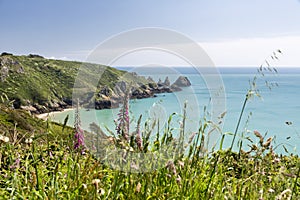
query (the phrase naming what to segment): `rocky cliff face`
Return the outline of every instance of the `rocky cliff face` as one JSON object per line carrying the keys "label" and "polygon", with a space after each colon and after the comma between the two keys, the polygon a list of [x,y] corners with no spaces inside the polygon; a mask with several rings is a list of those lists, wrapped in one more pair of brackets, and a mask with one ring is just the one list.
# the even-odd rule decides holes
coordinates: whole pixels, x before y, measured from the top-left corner
{"label": "rocky cliff face", "polygon": [[134,99],[138,99],[154,97],[158,93],[167,93],[179,91],[184,87],[190,84],[186,77],[180,77],[172,84],[167,76],[164,81],[155,82],[151,77],[146,78],[134,73],[130,73],[106,66],[95,64],[72,61],[67,61],[47,59],[41,56],[32,54],[25,56],[17,56],[7,53],[0,54],[0,96],[3,92],[11,100],[13,100],[13,107],[17,109],[22,109],[37,114],[54,111],[59,111],[72,106],[73,93],[75,80],[77,76],[78,72],[82,65],[88,65],[82,73],[89,75],[91,80],[99,80],[98,73],[100,71],[102,75],[101,79],[96,87],[91,85],[88,79],[80,79],[77,84],[79,89],[80,94],[87,98],[80,103],[85,107],[99,109],[114,108],[118,107],[123,100],[126,91],[130,88],[130,98]]}
{"label": "rocky cliff face", "polygon": [[[191,84],[187,77],[180,76],[171,86],[168,76],[163,83],[160,78],[158,82],[159,83],[155,83],[151,77],[148,78],[149,83],[136,86],[131,86],[130,93],[130,99],[139,99],[155,97],[155,94],[162,93],[170,93],[178,91],[181,91],[181,87],[187,87],[191,85]],[[114,88],[115,89],[111,89],[105,85],[96,96],[97,96],[95,101],[90,103],[88,107],[98,109],[103,109],[116,108],[122,103],[125,93],[129,86],[126,82],[118,82]]]}

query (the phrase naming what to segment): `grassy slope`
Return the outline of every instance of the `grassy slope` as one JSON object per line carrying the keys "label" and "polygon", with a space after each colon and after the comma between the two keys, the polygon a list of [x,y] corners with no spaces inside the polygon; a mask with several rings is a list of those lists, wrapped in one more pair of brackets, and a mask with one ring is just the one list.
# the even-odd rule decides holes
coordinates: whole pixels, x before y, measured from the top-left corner
{"label": "grassy slope", "polygon": [[[142,83],[145,79],[128,74],[124,77],[122,77],[125,73],[125,72],[107,66],[71,61],[54,60],[38,57],[18,56],[8,55],[6,56],[1,56],[0,59],[7,59],[13,62],[17,62],[18,65],[8,64],[9,71],[9,75],[4,82],[1,82],[0,93],[5,93],[12,101],[12,99],[16,100],[15,105],[19,104],[24,105],[31,105],[36,103],[47,107],[54,103],[58,103],[64,101],[69,103],[72,98],[73,86],[80,67],[85,66],[84,68],[81,68],[81,73],[85,74],[84,78],[77,80],[76,84],[84,91],[95,91],[104,86],[109,86],[111,89],[121,76],[122,78],[126,81],[135,80]],[[90,84],[90,80],[98,81],[99,77],[99,72],[103,72],[104,71],[98,83],[98,88],[96,88]],[[23,68],[23,73],[18,72],[19,68]]]}
{"label": "grassy slope", "polygon": [[[14,140],[13,136],[15,135],[18,142],[24,142],[26,138],[30,137],[31,135],[35,135],[36,137],[40,137],[46,133],[46,130],[50,123],[53,129],[54,131],[55,129],[56,134],[61,134],[62,132],[62,125],[57,123],[47,122],[43,120],[36,118],[31,115],[26,111],[19,109],[12,109],[2,104],[0,104],[0,135],[5,135],[9,137],[11,142],[12,141]],[[72,129],[68,127],[65,127],[66,133],[67,131],[69,135],[72,130]]]}

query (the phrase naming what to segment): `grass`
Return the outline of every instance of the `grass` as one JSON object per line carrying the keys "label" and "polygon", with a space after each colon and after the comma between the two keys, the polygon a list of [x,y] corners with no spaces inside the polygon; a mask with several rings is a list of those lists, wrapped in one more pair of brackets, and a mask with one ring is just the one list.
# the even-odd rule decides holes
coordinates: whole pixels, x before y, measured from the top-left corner
{"label": "grass", "polygon": [[[13,143],[12,134],[14,130],[14,126],[9,126],[4,134],[10,138],[9,142],[0,142],[0,197],[4,199],[277,199],[285,199],[293,195],[293,199],[300,199],[299,165],[300,161],[298,155],[277,155],[272,149],[272,142],[261,137],[258,132],[254,135],[260,139],[259,144],[253,144],[248,152],[233,152],[222,148],[210,154],[203,154],[204,138],[210,125],[204,121],[192,140],[186,154],[178,154],[173,159],[167,160],[161,167],[146,173],[139,173],[115,170],[108,166],[104,157],[99,157],[87,150],[84,155],[73,149],[73,129],[56,124],[44,122],[33,118],[26,113],[15,110],[18,114],[27,120],[32,127],[40,127],[41,132],[35,132],[34,136],[30,135],[26,127],[21,127],[16,130],[17,138],[25,137],[17,143]],[[182,144],[179,140],[175,141],[171,129],[166,127],[164,134],[152,142],[147,139],[147,127],[143,126],[141,134],[143,138],[143,152],[154,152],[173,143]],[[121,136],[114,136],[114,140],[124,152],[133,151],[138,152],[141,150],[132,143],[123,141]],[[27,138],[32,138],[32,143],[28,142]],[[182,134],[184,134],[184,126],[182,126]]]}
{"label": "grass", "polygon": [[[72,97],[74,84],[84,92],[89,91],[97,93],[106,85],[112,90],[116,82],[123,80],[128,83],[132,81],[136,83],[146,83],[146,79],[108,66],[81,62],[47,59],[37,56],[25,56],[5,55],[0,57],[0,62],[5,63],[2,65],[8,68],[8,75],[0,70],[0,79],[3,75],[5,78],[1,81],[0,94],[6,94],[9,99],[14,99],[14,108],[21,108],[19,106],[36,105],[40,107],[44,106],[49,110],[54,104],[58,104],[72,106]],[[79,72],[87,76],[81,76],[81,79],[76,79]],[[86,96],[90,94],[83,93],[82,95]],[[102,74],[99,81],[99,74]]]}
{"label": "grass", "polygon": [[[128,135],[127,125],[128,121],[128,105],[124,103],[123,111],[119,132],[112,131],[112,136],[104,137],[100,127],[95,124],[91,125],[93,133],[86,133],[85,142],[90,149],[74,149],[74,129],[66,126],[37,119],[31,116],[27,112],[11,108],[11,102],[2,100],[3,104],[0,104],[0,199],[7,199],[300,199],[300,159],[298,155],[286,154],[287,155],[278,154],[274,151],[273,138],[267,138],[256,131],[252,135],[258,139],[257,143],[251,142],[248,149],[242,146],[243,138],[239,142],[239,149],[236,153],[232,147],[239,131],[240,122],[249,96],[247,95],[237,126],[233,134],[222,134],[221,145],[212,152],[207,152],[205,148],[205,142],[211,130],[215,129],[215,125],[205,119],[201,120],[197,134],[186,133],[185,126],[186,117],[185,107],[182,113],[179,128],[179,138],[174,137],[175,127],[171,127],[173,115],[170,116],[163,132],[159,132],[159,122],[152,124],[141,124],[140,116],[136,125],[136,130]],[[222,142],[226,137],[231,137],[233,143],[229,149],[223,149]],[[114,169],[113,165],[123,165],[122,171]],[[256,93],[257,89],[250,87],[248,94]],[[192,135],[188,141],[184,141],[185,135]],[[145,155],[151,155],[147,161],[143,160]],[[154,141],[150,140],[150,135],[156,135]],[[160,162],[152,162],[155,157]]]}

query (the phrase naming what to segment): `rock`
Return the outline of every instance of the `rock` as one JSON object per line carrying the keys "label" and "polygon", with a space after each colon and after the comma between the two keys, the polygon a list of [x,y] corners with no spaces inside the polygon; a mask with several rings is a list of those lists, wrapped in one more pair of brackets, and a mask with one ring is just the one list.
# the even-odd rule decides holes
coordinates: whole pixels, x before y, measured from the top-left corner
{"label": "rock", "polygon": [[152,77],[149,76],[147,79],[147,81],[151,83],[155,83],[155,82]]}
{"label": "rock", "polygon": [[10,57],[0,57],[0,81],[3,82],[9,77],[9,73],[11,72],[24,73],[24,69],[22,65],[17,61],[14,60]]}
{"label": "rock", "polygon": [[117,108],[119,107],[119,103],[115,101],[110,99],[111,100],[96,100],[94,103],[94,108],[97,109],[104,109]]}
{"label": "rock", "polygon": [[183,76],[181,76],[172,84],[172,88],[175,87],[173,88],[180,87],[186,87],[191,86],[191,84],[188,78]]}
{"label": "rock", "polygon": [[157,87],[159,88],[155,88],[151,91],[155,94],[160,93],[172,93],[173,92],[170,87]]}
{"label": "rock", "polygon": [[109,86],[106,86],[100,90],[100,94],[107,96],[107,97],[110,96],[110,92],[111,93],[109,88],[107,87]]}
{"label": "rock", "polygon": [[157,83],[153,82],[154,83],[150,82],[152,83],[148,83],[149,88],[152,89],[157,87],[158,86]]}
{"label": "rock", "polygon": [[157,83],[158,87],[162,87],[164,85],[161,79],[159,79],[159,81]]}
{"label": "rock", "polygon": [[37,109],[36,114],[40,114],[49,112],[50,110],[44,106],[43,106],[39,104],[36,103],[32,105]]}
{"label": "rock", "polygon": [[182,89],[178,86],[173,84],[171,87],[171,90],[174,92],[182,91]]}
{"label": "rock", "polygon": [[67,105],[72,106],[73,102],[71,98],[63,98],[62,101],[67,104]]}
{"label": "rock", "polygon": [[139,99],[148,98],[153,96],[153,93],[148,89],[140,88],[136,88],[132,91],[131,95],[131,99]]}
{"label": "rock", "polygon": [[24,66],[20,66],[17,70],[17,73],[19,73],[23,74],[25,71],[23,67]]}
{"label": "rock", "polygon": [[131,72],[132,76],[137,77],[138,77],[138,74],[135,72]]}
{"label": "rock", "polygon": [[21,109],[32,112],[37,112],[37,109],[35,107],[31,106],[20,106]]}
{"label": "rock", "polygon": [[143,83],[140,87],[141,89],[146,90],[148,89],[148,85],[145,85]]}
{"label": "rock", "polygon": [[119,87],[123,93],[124,92],[126,91],[126,82],[122,81],[116,83],[116,87]]}
{"label": "rock", "polygon": [[9,71],[8,67],[4,66],[1,66],[0,64],[0,81],[3,82],[4,82],[9,75]]}
{"label": "rock", "polygon": [[168,76],[167,76],[164,82],[164,86],[168,86],[169,87],[170,86],[170,82]]}

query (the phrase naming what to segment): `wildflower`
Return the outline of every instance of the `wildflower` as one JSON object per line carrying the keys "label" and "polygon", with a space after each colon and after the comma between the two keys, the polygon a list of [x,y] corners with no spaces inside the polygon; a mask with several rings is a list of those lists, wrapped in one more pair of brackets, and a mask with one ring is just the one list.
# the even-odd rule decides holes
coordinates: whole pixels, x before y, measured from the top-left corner
{"label": "wildflower", "polygon": [[52,160],[54,158],[52,152],[50,150],[49,155],[49,156]]}
{"label": "wildflower", "polygon": [[118,135],[121,135],[127,142],[129,138],[129,90],[128,90],[125,95],[123,105],[119,112],[118,117],[119,117],[118,120],[119,124],[117,124],[117,128],[116,128]]}
{"label": "wildflower", "polygon": [[96,190],[96,191],[100,193],[100,195],[104,195],[105,193],[104,189],[102,188],[98,189],[99,187],[100,179],[94,179],[92,182],[93,185],[94,183]]}
{"label": "wildflower", "polygon": [[182,179],[181,178],[179,174],[176,179],[176,181],[179,185],[180,184]]}
{"label": "wildflower", "polygon": [[34,141],[30,138],[27,138],[25,141],[26,144],[30,144]]}
{"label": "wildflower", "polygon": [[20,168],[20,160],[21,162],[20,157],[18,154],[18,157],[15,161],[13,165],[10,166],[10,169],[13,169]]}
{"label": "wildflower", "polygon": [[178,161],[179,166],[183,168],[184,166],[184,162],[182,161]]}
{"label": "wildflower", "polygon": [[166,168],[170,171],[175,175],[177,174],[177,172],[173,161],[169,160],[166,165]]}
{"label": "wildflower", "polygon": [[98,191],[98,186],[100,182],[100,179],[93,179],[92,181],[92,185],[93,183]]}
{"label": "wildflower", "polygon": [[279,163],[280,162],[280,158],[274,158],[274,160],[272,160],[276,163]]}
{"label": "wildflower", "polygon": [[140,193],[141,189],[141,183],[139,182],[136,187],[136,192],[139,193]]}
{"label": "wildflower", "polygon": [[101,187],[99,191],[97,191],[101,194],[99,195],[104,195],[105,194],[105,190],[102,188]]}
{"label": "wildflower", "polygon": [[79,101],[78,99],[75,113],[75,121],[74,126],[75,130],[74,139],[74,148],[75,150],[81,148],[82,148],[82,152],[83,154],[84,145],[85,147],[84,138],[84,132],[81,128],[81,123],[79,111]]}
{"label": "wildflower", "polygon": [[165,175],[169,178],[171,178],[173,177],[169,174],[167,174]]}
{"label": "wildflower", "polygon": [[75,130],[74,140],[75,139],[74,145],[74,149],[77,149],[81,147],[84,147],[84,141],[83,130],[81,128],[77,128],[79,129]]}
{"label": "wildflower", "polygon": [[87,185],[86,184],[82,184],[83,189],[87,189]]}
{"label": "wildflower", "polygon": [[267,191],[270,193],[274,193],[275,191],[275,190],[271,188]]}
{"label": "wildflower", "polygon": [[9,142],[9,138],[5,136],[1,135],[0,136],[0,140],[4,142],[4,143],[8,143]]}

